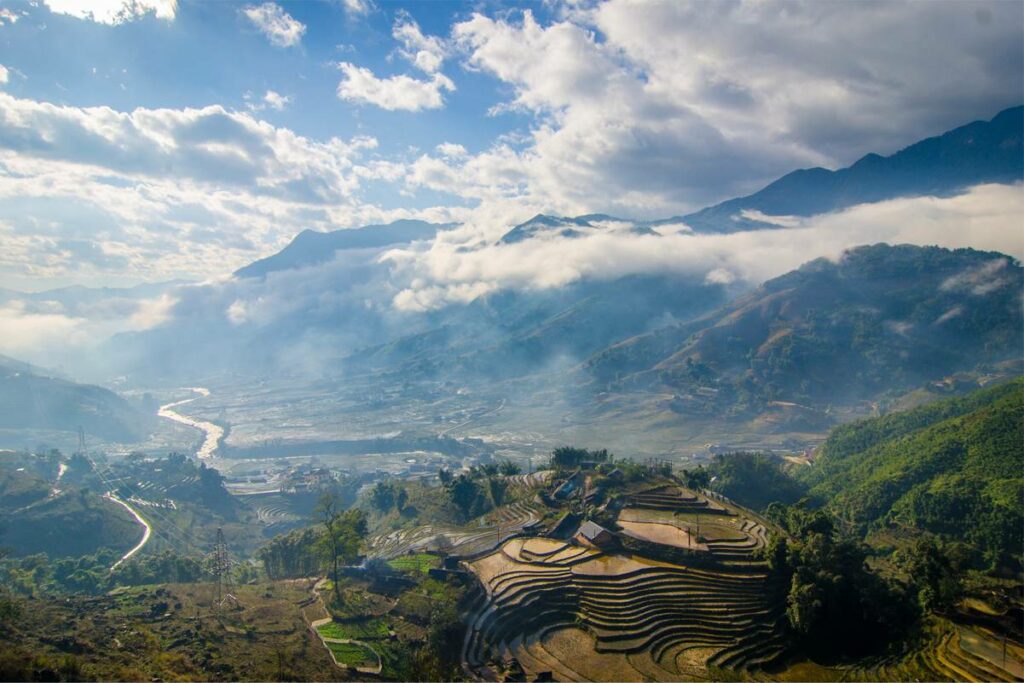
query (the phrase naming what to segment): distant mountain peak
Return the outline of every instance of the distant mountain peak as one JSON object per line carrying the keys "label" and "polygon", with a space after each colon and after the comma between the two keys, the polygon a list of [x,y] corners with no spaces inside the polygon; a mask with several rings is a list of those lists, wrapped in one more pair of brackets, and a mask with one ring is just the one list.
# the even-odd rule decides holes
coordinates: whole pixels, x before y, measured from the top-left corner
{"label": "distant mountain peak", "polygon": [[[618,218],[603,214],[590,214],[574,217],[565,217],[542,214],[538,214],[532,218],[515,226],[498,241],[505,244],[515,243],[538,237],[557,238],[575,238],[611,230],[628,232],[634,234],[656,234],[648,225],[631,220]],[[615,224],[615,228],[609,228],[607,224]]]}
{"label": "distant mountain peak", "polygon": [[234,273],[235,277],[263,277],[272,272],[314,266],[330,261],[339,250],[376,248],[433,238],[439,230],[452,227],[452,224],[438,224],[412,219],[400,219],[387,224],[324,232],[307,229],[303,230],[280,252],[245,266]]}
{"label": "distant mountain peak", "polygon": [[819,167],[796,170],[781,177],[754,194],[729,200],[687,215],[658,222],[684,222],[698,232],[728,232],[777,227],[772,223],[745,217],[743,211],[756,211],[767,216],[810,216],[838,210],[858,204],[882,201],[899,197],[927,195],[948,196],[973,185],[984,183],[1010,183],[1024,180],[1024,148],[1021,141],[1024,128],[1024,105],[1004,110],[988,121],[976,121],[915,143],[887,157],[870,152],[848,167],[833,171]]}

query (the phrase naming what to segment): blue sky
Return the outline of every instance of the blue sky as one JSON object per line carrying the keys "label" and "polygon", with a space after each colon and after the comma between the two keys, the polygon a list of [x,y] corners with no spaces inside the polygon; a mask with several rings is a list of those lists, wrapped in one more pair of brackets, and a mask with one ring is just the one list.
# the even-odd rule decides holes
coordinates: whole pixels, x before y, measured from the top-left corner
{"label": "blue sky", "polygon": [[490,2],[206,2],[159,0],[0,0],[0,243],[0,287],[35,290],[71,284],[124,285],[164,279],[217,277],[281,247],[301,229],[330,230],[407,217],[463,222],[486,240],[536,212],[657,217],[679,214],[756,188],[795,167],[846,165],[868,152],[890,153],[907,144],[1022,102],[1024,5],[1015,2],[869,3],[682,2],[637,4],[619,0],[514,4]]}

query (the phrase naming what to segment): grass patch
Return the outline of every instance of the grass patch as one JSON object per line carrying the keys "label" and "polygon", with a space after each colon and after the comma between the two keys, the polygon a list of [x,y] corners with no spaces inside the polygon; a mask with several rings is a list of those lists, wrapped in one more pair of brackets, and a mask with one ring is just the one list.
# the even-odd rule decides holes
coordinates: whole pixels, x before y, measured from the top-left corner
{"label": "grass patch", "polygon": [[357,622],[329,622],[318,627],[318,632],[325,638],[367,640],[386,638],[389,632],[386,622],[379,618],[367,621]]}
{"label": "grass patch", "polygon": [[377,662],[376,656],[364,646],[354,643],[327,643],[328,647],[331,651],[339,664],[349,666],[376,666]]}
{"label": "grass patch", "polygon": [[401,556],[388,561],[388,565],[397,571],[423,574],[427,574],[430,569],[440,567],[440,560],[437,556],[423,553]]}

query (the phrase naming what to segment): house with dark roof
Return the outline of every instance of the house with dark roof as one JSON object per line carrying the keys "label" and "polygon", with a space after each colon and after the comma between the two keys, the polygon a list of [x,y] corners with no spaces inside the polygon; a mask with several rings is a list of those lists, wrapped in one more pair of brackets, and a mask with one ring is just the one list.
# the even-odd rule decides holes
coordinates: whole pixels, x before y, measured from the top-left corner
{"label": "house with dark roof", "polygon": [[579,528],[573,539],[581,544],[599,548],[606,547],[615,543],[615,535],[608,530],[592,521],[586,520]]}
{"label": "house with dark roof", "polygon": [[582,478],[580,471],[577,471],[571,475],[560,485],[556,488],[552,495],[557,500],[565,500],[581,488]]}

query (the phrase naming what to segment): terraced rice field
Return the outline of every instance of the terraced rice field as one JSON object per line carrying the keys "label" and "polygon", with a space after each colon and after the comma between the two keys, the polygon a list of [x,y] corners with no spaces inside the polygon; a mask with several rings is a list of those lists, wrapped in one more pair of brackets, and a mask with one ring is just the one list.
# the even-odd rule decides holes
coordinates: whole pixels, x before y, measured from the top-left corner
{"label": "terraced rice field", "polygon": [[[636,556],[615,555],[550,539],[512,539],[490,554],[464,564],[478,577],[482,588],[463,647],[463,662],[467,675],[489,679],[505,660],[516,659],[530,677],[548,671],[557,680],[678,680],[706,676],[708,667],[742,670],[756,669],[783,655],[783,638],[776,626],[783,606],[769,596],[774,595],[764,566],[750,557],[750,550],[738,552],[713,570],[685,567]],[[758,547],[752,533],[744,536],[750,548]],[[742,520],[738,526],[753,528],[751,520]]]}
{"label": "terraced rice field", "polygon": [[[717,560],[742,564],[748,561],[752,553],[767,544],[767,530],[762,523],[703,495],[677,487],[664,486],[631,496],[626,507],[621,510],[617,521],[624,531],[642,539],[671,546],[709,551]],[[674,532],[673,528],[681,530],[681,534]]]}
{"label": "terraced rice field", "polygon": [[878,680],[957,681],[979,682],[1024,680],[1024,651],[1012,643],[1008,645],[1006,659],[1003,658],[999,640],[981,633],[972,628],[943,622],[935,627],[935,637],[929,645],[904,657],[894,657],[881,660],[870,666],[857,668],[845,672],[845,680],[873,681]]}
{"label": "terraced rice field", "polygon": [[620,519],[617,522],[624,532],[639,539],[680,548],[686,548],[700,550],[708,550],[707,545],[699,542],[689,531],[674,524],[662,522],[632,521]]}
{"label": "terraced rice field", "polygon": [[265,494],[267,495],[251,496],[245,497],[245,502],[255,511],[257,518],[261,524],[266,525],[265,534],[271,535],[285,531],[308,519],[308,515],[301,514],[294,510],[292,502],[288,497],[282,494]]}
{"label": "terraced rice field", "polygon": [[682,513],[686,512],[699,513],[707,515],[716,514],[728,515],[733,514],[730,510],[720,503],[707,497],[674,485],[665,485],[638,492],[628,497],[627,507],[654,510],[661,510]]}

